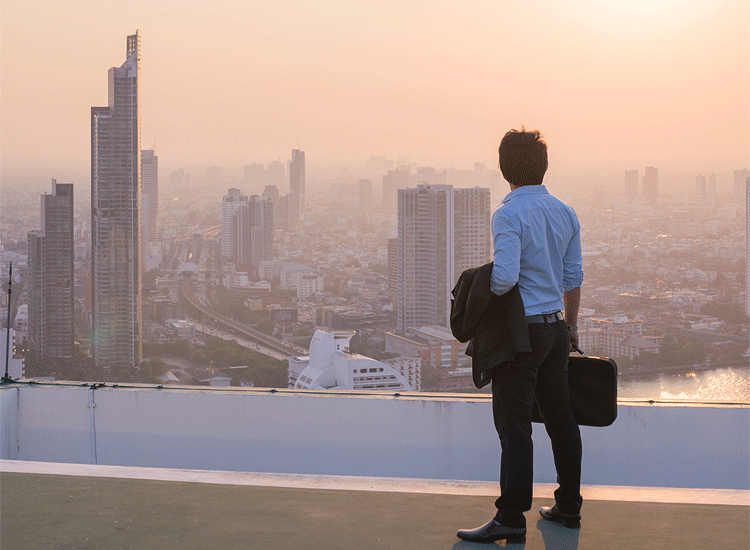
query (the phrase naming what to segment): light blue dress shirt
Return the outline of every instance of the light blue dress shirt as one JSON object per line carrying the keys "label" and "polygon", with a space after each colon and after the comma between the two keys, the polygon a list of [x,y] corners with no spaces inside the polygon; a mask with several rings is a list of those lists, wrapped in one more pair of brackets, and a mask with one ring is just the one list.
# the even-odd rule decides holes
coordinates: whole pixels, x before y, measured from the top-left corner
{"label": "light blue dress shirt", "polygon": [[491,222],[494,247],[494,264],[491,280],[491,289],[493,293],[501,295],[509,291],[517,281],[527,316],[561,311],[563,307],[563,292],[582,286],[583,277],[579,222],[573,209],[549,193],[544,185],[521,186],[508,194],[493,215]]}

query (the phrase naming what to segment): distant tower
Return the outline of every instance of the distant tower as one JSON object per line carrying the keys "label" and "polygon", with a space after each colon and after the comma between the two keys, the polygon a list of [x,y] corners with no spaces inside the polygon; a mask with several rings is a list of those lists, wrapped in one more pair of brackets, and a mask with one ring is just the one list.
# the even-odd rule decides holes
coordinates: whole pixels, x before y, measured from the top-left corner
{"label": "distant tower", "polygon": [[638,170],[625,170],[625,197],[629,200],[633,200],[637,198],[637,192],[639,180],[638,174]]}
{"label": "distant tower", "polygon": [[52,193],[41,196],[41,230],[28,232],[29,302],[29,339],[32,351],[42,358],[72,357],[74,353],[74,293],[73,184],[59,184],[52,179]]}
{"label": "distant tower", "polygon": [[273,256],[274,212],[274,201],[255,195],[250,195],[246,201],[241,202],[235,216],[236,254],[236,265],[243,269],[258,270],[261,261],[271,260]]}
{"label": "distant tower", "polygon": [[658,169],[654,167],[645,167],[645,174],[643,178],[643,198],[651,204],[655,204],[658,197]]}
{"label": "distant tower", "polygon": [[158,157],[154,154],[154,150],[141,150],[141,179],[142,213],[143,245],[144,257],[150,256],[150,246],[159,241],[158,232]]}
{"label": "distant tower", "polygon": [[292,150],[292,156],[290,164],[290,190],[297,198],[299,217],[300,220],[304,219],[305,207],[305,155],[304,151],[298,150]]}
{"label": "distant tower", "polygon": [[91,118],[92,298],[92,351],[96,364],[108,372],[114,369],[124,369],[132,371],[140,366],[142,355],[141,333],[142,253],[140,153],[141,149],[140,116],[140,31],[127,37],[126,61],[119,67],[109,69],[109,103],[107,107],[91,107]]}
{"label": "distant tower", "polygon": [[462,270],[483,264],[491,260],[490,211],[490,190],[485,188],[455,189],[447,185],[420,185],[415,189],[398,189],[398,333],[411,326],[437,325],[448,326],[450,311],[450,292]]}
{"label": "distant tower", "polygon": [[243,204],[247,202],[248,197],[235,188],[229,188],[227,195],[223,196],[222,207],[222,219],[221,248],[223,260],[229,263],[237,263],[236,253],[237,249],[236,216]]}

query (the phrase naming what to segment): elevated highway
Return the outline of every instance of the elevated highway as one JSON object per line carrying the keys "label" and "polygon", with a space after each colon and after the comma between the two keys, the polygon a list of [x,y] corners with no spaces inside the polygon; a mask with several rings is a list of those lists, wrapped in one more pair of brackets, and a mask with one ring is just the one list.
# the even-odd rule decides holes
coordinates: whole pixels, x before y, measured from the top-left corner
{"label": "elevated highway", "polygon": [[200,302],[196,297],[190,285],[190,277],[185,276],[180,292],[180,299],[197,310],[207,318],[212,319],[218,326],[227,331],[238,335],[263,347],[281,354],[286,357],[306,355],[308,350],[301,347],[287,344],[278,339],[246,326],[237,322],[232,319],[219,314]]}

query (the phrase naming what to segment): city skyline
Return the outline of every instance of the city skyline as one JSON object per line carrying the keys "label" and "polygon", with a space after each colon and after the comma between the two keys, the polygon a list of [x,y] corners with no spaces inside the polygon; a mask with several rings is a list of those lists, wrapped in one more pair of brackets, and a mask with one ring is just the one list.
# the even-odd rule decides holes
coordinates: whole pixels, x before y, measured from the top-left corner
{"label": "city skyline", "polygon": [[[177,10],[171,3],[115,2],[94,8],[80,1],[63,6],[43,1],[25,3],[10,0],[2,5],[2,71],[15,77],[2,79],[4,122],[2,132],[3,181],[62,174],[70,181],[85,181],[87,130],[80,117],[104,90],[91,68],[108,62],[117,50],[110,37],[141,27],[149,54],[144,65],[148,84],[144,89],[144,142],[156,141],[166,170],[201,165],[241,167],[251,161],[267,163],[279,159],[292,143],[308,152],[308,187],[323,173],[335,173],[334,165],[362,162],[370,155],[408,156],[421,165],[465,167],[477,160],[494,167],[497,142],[506,129],[523,125],[539,128],[550,141],[550,177],[570,177],[581,171],[620,175],[632,167],[659,166],[661,174],[713,172],[721,173],[747,166],[750,77],[748,73],[748,6],[734,2],[673,1],[639,5],[602,0],[572,6],[548,2],[537,11],[524,6],[444,5],[427,10],[423,2],[385,4],[376,13],[364,6],[245,5],[234,2],[211,2]],[[54,77],[55,102],[43,100],[38,94],[49,87]]]}

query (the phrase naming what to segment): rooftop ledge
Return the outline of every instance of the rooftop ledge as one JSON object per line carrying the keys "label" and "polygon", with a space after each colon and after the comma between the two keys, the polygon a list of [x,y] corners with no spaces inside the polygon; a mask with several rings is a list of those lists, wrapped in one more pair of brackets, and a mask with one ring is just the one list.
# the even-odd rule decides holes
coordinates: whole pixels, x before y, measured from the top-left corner
{"label": "rooftop ledge", "polygon": [[[419,493],[431,487],[442,493],[458,486],[495,493],[499,459],[499,445],[492,421],[490,396],[485,394],[448,394],[295,390],[254,388],[164,387],[149,385],[94,385],[66,382],[32,384],[21,381],[0,386],[0,457],[3,471],[20,462],[66,464],[65,469],[91,467],[136,468],[141,472],[199,472],[204,479],[256,479],[319,483],[335,478],[335,484],[362,483],[380,487],[420,487]],[[623,399],[618,401],[618,419],[610,428],[582,428],[584,454],[583,481],[591,495],[630,494],[641,500],[660,493],[674,500],[681,494],[701,494],[684,490],[718,490],[716,503],[747,503],[750,486],[750,403]],[[535,482],[543,495],[556,480],[549,442],[539,424],[535,428]]]}

